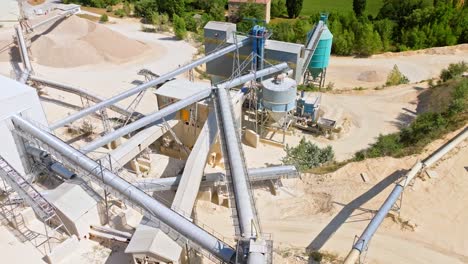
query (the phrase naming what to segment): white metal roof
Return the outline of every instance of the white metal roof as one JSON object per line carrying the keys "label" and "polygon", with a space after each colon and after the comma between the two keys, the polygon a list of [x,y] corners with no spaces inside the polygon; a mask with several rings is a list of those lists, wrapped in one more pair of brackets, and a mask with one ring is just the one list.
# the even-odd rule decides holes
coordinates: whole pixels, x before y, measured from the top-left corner
{"label": "white metal roof", "polygon": [[297,86],[297,83],[292,79],[284,76],[282,80],[276,80],[275,78],[271,78],[267,79],[262,82],[263,87],[269,90],[274,91],[286,91],[290,89],[293,87]]}
{"label": "white metal roof", "polygon": [[134,233],[125,251],[128,254],[147,256],[160,261],[167,262],[175,262],[179,260],[182,249],[179,245],[170,238],[159,229],[154,227],[155,223],[151,222],[148,218],[144,217]]}
{"label": "white metal roof", "polygon": [[301,52],[304,47],[304,45],[302,44],[291,43],[278,41],[274,40],[267,40],[265,44],[265,48],[271,50],[275,50],[293,53],[298,54],[302,53]]}
{"label": "white metal roof", "polygon": [[211,89],[211,85],[209,83],[197,82],[191,82],[186,79],[176,79],[166,83],[154,92],[157,95],[163,96],[176,99],[183,99],[191,96],[203,90]]}
{"label": "white metal roof", "polygon": [[97,205],[97,202],[84,190],[80,186],[76,184],[70,183],[63,183],[53,190],[44,193],[44,197],[69,219],[74,220],[78,219],[85,214],[91,209]]}
{"label": "white metal roof", "polygon": [[234,29],[235,31],[236,26],[237,25],[232,23],[226,22],[214,21],[210,21],[205,25],[204,29],[210,29],[215,30],[226,31],[229,29]]}
{"label": "white metal roof", "polygon": [[4,76],[0,75],[0,101],[8,100],[8,99],[22,95],[22,94],[34,91],[34,89],[26,85]]}

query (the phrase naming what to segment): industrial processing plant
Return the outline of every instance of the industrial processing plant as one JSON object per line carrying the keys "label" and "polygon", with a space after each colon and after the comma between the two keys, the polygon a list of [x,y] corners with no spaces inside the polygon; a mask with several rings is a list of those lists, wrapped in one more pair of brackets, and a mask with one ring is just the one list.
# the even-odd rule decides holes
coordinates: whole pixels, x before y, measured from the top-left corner
{"label": "industrial processing plant", "polygon": [[[0,221],[0,250],[2,263],[250,263],[430,263],[468,263],[467,230],[462,223],[468,219],[466,196],[468,163],[466,122],[431,142],[420,152],[409,155],[356,158],[362,151],[376,142],[381,134],[395,133],[408,126],[426,108],[434,106],[423,94],[431,89],[425,82],[451,63],[468,58],[468,47],[463,45],[431,52],[402,55],[384,54],[368,58],[335,57],[331,55],[334,41],[342,39],[331,31],[328,13],[322,13],[308,30],[303,44],[273,40],[274,31],[262,21],[253,21],[247,32],[241,32],[234,22],[209,21],[202,28],[203,42],[176,40],[172,32],[154,33],[137,19],[112,16],[107,24],[94,9],[49,0],[34,6],[30,1],[7,0],[5,6],[19,18],[0,12],[3,25],[0,29]],[[378,89],[385,81],[380,75],[391,71],[398,64],[408,76],[410,84]],[[454,231],[435,223],[453,211],[458,217],[452,218]],[[439,246],[437,233],[448,232],[443,240],[450,244],[450,249]],[[458,205],[444,206],[454,196],[461,200]],[[298,155],[308,145],[305,157]],[[435,207],[425,202],[429,196]]]}

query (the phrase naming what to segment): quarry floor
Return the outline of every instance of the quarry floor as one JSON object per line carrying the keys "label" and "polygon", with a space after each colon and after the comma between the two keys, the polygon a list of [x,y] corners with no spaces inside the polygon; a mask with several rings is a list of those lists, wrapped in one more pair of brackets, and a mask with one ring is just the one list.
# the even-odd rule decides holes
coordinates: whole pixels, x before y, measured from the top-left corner
{"label": "quarry floor", "polygon": [[[277,197],[264,190],[256,190],[255,194],[264,232],[274,234],[276,263],[310,263],[302,253],[307,246],[338,254],[337,258],[343,258],[351,247],[355,236],[360,234],[372,215],[373,210],[377,209],[393,187],[393,182],[402,174],[397,171],[410,168],[418,158],[422,158],[442,144],[444,140],[435,141],[423,155],[399,159],[385,158],[348,164],[336,172],[325,175],[303,175],[302,179],[286,180]],[[374,141],[378,135],[394,132],[412,120],[417,113],[418,96],[427,86],[422,80],[437,77],[441,69],[451,63],[463,60],[468,61],[468,44],[451,47],[436,48],[423,51],[383,54],[368,58],[332,57],[327,75],[327,82],[333,82],[335,89],[348,90],[340,92],[327,92],[322,95],[322,108],[325,117],[337,120],[344,131],[333,140],[315,136],[298,131],[286,138],[289,145],[295,145],[304,136],[321,146],[332,145],[338,160],[344,160]],[[417,179],[414,185],[405,192],[400,216],[386,219],[371,243],[366,263],[468,263],[468,230],[464,224],[468,221],[468,170],[468,149],[466,143],[433,169],[441,177],[436,179]],[[144,67],[158,74],[163,74],[192,60],[197,50],[187,42],[175,40],[171,35],[141,32],[141,23],[128,19],[112,19],[112,23],[103,26],[145,46],[137,55],[123,59],[109,58],[107,51],[88,50],[97,59],[92,64],[84,63],[77,55],[75,59],[83,65],[70,68],[70,61],[61,66],[58,50],[66,50],[70,30],[84,35],[73,39],[85,38],[89,33],[85,29],[73,27],[84,24],[79,21],[53,34],[51,49],[33,45],[32,61],[35,74],[56,81],[84,88],[104,97],[108,97],[135,86],[135,81],[144,81],[136,72]],[[128,263],[128,258],[118,258],[121,249],[91,241],[84,241],[80,249],[70,258],[69,263],[105,263]],[[199,201],[197,211],[202,221],[228,236],[232,236],[228,209]],[[261,143],[257,149],[244,145],[248,167],[261,167],[267,164],[279,164],[284,154],[284,149]],[[388,73],[396,63],[413,84],[374,90],[373,88],[383,84]],[[0,228],[0,251],[17,252],[35,251],[34,247],[14,241],[14,237],[7,235],[8,230]],[[73,112],[54,103],[44,102],[43,106],[49,121],[54,122]],[[80,99],[48,89],[46,96],[55,100],[81,105]],[[10,56],[7,51],[0,53],[0,74],[10,76],[12,67]],[[137,110],[146,113],[154,111],[155,96],[148,92]],[[0,29],[0,48],[12,40],[13,30],[8,27]],[[102,47],[100,43],[87,39],[87,46],[76,46],[77,50],[70,48],[67,52],[81,54],[89,44],[95,47]],[[359,176],[365,172],[371,180],[364,183]],[[122,107],[128,105],[133,98],[121,102]],[[369,89],[361,91],[351,90],[359,86]],[[111,39],[103,42],[112,45],[114,36],[109,35]],[[47,65],[38,63],[39,58],[46,59]],[[125,47],[119,47],[121,52],[126,53]]]}

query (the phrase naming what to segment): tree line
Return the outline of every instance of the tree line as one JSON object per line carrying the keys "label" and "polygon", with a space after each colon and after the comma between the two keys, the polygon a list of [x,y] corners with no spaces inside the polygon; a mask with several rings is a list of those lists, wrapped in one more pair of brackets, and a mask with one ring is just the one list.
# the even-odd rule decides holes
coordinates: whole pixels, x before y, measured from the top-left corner
{"label": "tree line", "polygon": [[[384,4],[376,17],[365,15],[366,0],[353,0],[353,6],[354,12],[343,13],[333,12],[329,14],[329,27],[334,36],[332,52],[337,55],[350,55],[367,56],[377,53],[389,51],[401,51],[459,44],[468,42],[468,9],[465,4],[461,5],[459,1],[450,1],[436,0],[433,5],[426,5],[420,0],[384,0]],[[307,19],[301,19],[294,21],[292,25],[290,21],[284,21],[270,25],[273,32],[272,38],[283,41],[304,43],[308,32],[319,19],[319,13]],[[274,13],[278,16],[285,13],[281,13]],[[277,4],[282,0],[276,0]]]}
{"label": "tree line", "polygon": [[[400,51],[458,44],[468,42],[468,12],[467,3],[462,0],[435,0],[430,5],[420,0],[383,0],[383,4],[377,16],[366,15],[366,0],[353,0],[353,11],[347,12],[333,12],[329,14],[329,27],[334,36],[332,53],[338,55],[350,55],[367,56],[381,52],[394,51]],[[122,3],[124,12],[118,13],[141,17],[145,21],[154,25],[161,30],[167,29],[169,22],[173,24],[176,35],[181,38],[185,37],[187,31],[196,32],[202,39],[202,30],[207,21],[225,21],[225,14],[227,6],[227,0],[78,0],[64,0],[64,2],[73,2],[85,5],[106,8]],[[308,33],[319,19],[319,14],[308,17],[300,16],[304,0],[272,0],[271,7],[271,17],[294,18],[270,23],[267,27],[273,32],[272,39],[289,42],[306,43]],[[238,22],[238,31],[247,32],[253,25],[253,19],[260,21],[264,19],[264,5],[248,2],[240,6],[238,18],[247,18]],[[199,18],[195,19],[193,14],[198,14]]]}

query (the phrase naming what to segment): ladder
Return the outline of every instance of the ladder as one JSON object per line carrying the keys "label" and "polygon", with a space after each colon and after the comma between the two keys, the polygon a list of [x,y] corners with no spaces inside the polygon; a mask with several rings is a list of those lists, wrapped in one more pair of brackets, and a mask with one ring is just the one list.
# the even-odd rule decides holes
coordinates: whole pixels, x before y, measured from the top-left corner
{"label": "ladder", "polygon": [[106,108],[104,108],[100,110],[101,117],[103,125],[104,131],[105,135],[106,134],[112,131],[112,127],[109,121],[109,119]]}
{"label": "ladder", "polygon": [[[148,89],[145,89],[137,94],[137,95],[134,99],[126,109],[130,114],[125,120],[125,121],[122,126],[126,126],[130,121],[136,113],[136,109],[141,101],[145,94]],[[156,78],[160,77],[159,75],[147,69],[140,69],[137,74],[139,75],[143,75],[145,78],[146,82],[148,82]],[[121,116],[120,118],[121,120],[125,118],[125,116]]]}
{"label": "ladder", "polygon": [[[63,223],[60,218],[56,213],[55,208],[38,192],[34,186],[30,183],[13,168],[4,158],[0,156],[0,176],[11,189],[9,193],[15,192],[30,206],[47,227],[47,224],[51,225],[52,223],[56,225],[52,231],[55,232],[63,227],[66,233],[70,234]],[[47,239],[38,245],[37,248],[45,243],[49,243],[49,250],[51,250],[48,233],[46,227]],[[24,223],[19,226],[24,226]]]}
{"label": "ladder", "polygon": [[[47,151],[65,166],[74,170],[87,185],[93,189],[96,193],[101,194],[101,190],[105,190],[110,195],[124,202],[126,206],[130,207],[149,218],[152,222],[156,224],[155,227],[157,227],[167,235],[175,242],[183,247],[188,245],[190,248],[199,252],[206,258],[210,260],[214,263],[223,263],[223,261],[211,253],[166,224],[162,222],[156,217],[148,212],[146,208],[136,204],[123,195],[118,190],[114,189],[101,180],[93,176],[87,171],[83,170],[81,167],[76,165],[74,161],[64,157],[52,147],[28,133],[19,129],[17,129],[13,132],[31,144]],[[216,237],[227,245],[231,244],[219,234],[203,225],[199,224],[199,226]],[[98,164],[95,170],[110,170],[102,166],[102,168]],[[120,173],[114,172],[124,180],[127,180]],[[181,213],[177,212],[178,213],[183,216]],[[96,188],[98,186],[101,188]]]}

